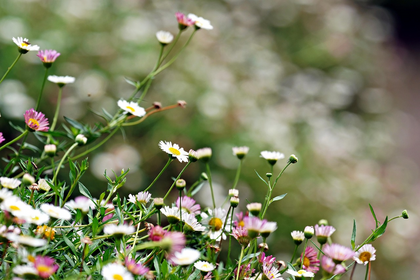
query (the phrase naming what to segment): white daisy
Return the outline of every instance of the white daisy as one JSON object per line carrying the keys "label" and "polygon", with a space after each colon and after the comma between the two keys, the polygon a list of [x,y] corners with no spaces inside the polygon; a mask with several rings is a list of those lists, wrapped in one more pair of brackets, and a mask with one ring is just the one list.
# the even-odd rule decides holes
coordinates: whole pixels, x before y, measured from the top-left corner
{"label": "white daisy", "polygon": [[249,147],[243,146],[241,147],[234,147],[232,148],[233,154],[234,155],[238,157],[239,159],[243,159],[247,154],[249,150]]}
{"label": "white daisy", "polygon": [[138,202],[141,204],[146,204],[150,201],[151,197],[151,194],[148,192],[147,191],[145,192],[141,191],[143,192],[140,192],[135,196],[131,194],[129,194],[129,198],[128,201],[135,204]]}
{"label": "white daisy", "polygon": [[105,280],[114,280],[118,279],[119,280],[134,280],[134,279],[131,273],[123,266],[119,264],[115,263],[110,263],[112,264],[108,264],[103,267],[101,273]]}
{"label": "white daisy", "polygon": [[2,202],[1,207],[1,209],[7,211],[11,213],[15,216],[20,216],[24,215],[29,212],[33,211],[33,208],[29,205],[24,202],[19,198],[15,196],[13,196],[8,199]]}
{"label": "white daisy", "polygon": [[0,177],[0,182],[1,186],[2,186],[9,189],[14,189],[18,187],[21,183],[21,181],[17,179],[4,177]]}
{"label": "white daisy", "polygon": [[164,45],[168,44],[172,42],[174,37],[173,36],[170,32],[164,31],[158,31],[156,34],[156,36],[159,42]]}
{"label": "white daisy", "polygon": [[262,151],[260,155],[260,156],[265,159],[269,162],[269,164],[273,165],[278,161],[276,160],[283,159],[285,155],[279,152],[273,151]]}
{"label": "white daisy", "polygon": [[259,230],[262,237],[266,238],[273,232],[277,229],[277,223],[275,222],[265,222]]}
{"label": "white daisy", "polygon": [[[215,208],[213,213],[212,209],[208,209],[209,215],[204,212],[201,213],[201,217],[203,218],[201,222],[204,224],[208,225],[208,235],[209,235],[211,239],[216,239],[214,240],[220,241],[221,238],[226,239],[226,236],[224,232],[222,232],[226,218],[227,212],[225,209],[219,208]],[[230,217],[227,220],[226,226],[225,227],[225,231],[228,231],[230,228],[230,222],[231,224]]]}
{"label": "white daisy", "polygon": [[61,76],[51,75],[49,76],[48,77],[48,81],[55,83],[62,86],[66,84],[74,83],[75,82],[75,78],[71,76]]}
{"label": "white daisy", "polygon": [[173,157],[178,159],[181,162],[188,162],[188,158],[189,154],[182,148],[180,148],[178,144],[173,144],[170,142],[164,141],[160,141],[159,143],[159,147],[164,151],[169,154]]}
{"label": "white daisy", "polygon": [[146,113],[145,109],[141,107],[135,102],[129,102],[125,100],[121,99],[117,103],[120,108],[126,112],[136,116],[139,117],[143,117]]}
{"label": "white daisy", "polygon": [[186,213],[187,212],[182,212],[182,221],[185,223],[184,228],[185,230],[198,231],[204,231],[206,228],[198,222],[194,214]]}
{"label": "white daisy", "polygon": [[[178,223],[180,221],[180,217],[179,208],[177,207],[173,207],[165,206],[164,208],[160,209],[161,213],[165,215],[167,218],[169,223],[174,224]],[[183,217],[185,212],[184,210],[181,210],[181,217]]]}
{"label": "white daisy", "polygon": [[199,17],[194,14],[188,14],[188,16],[187,17],[193,21],[196,27],[197,28],[201,29],[212,30],[213,28],[213,27],[210,22],[210,21],[201,17]]}
{"label": "white daisy", "polygon": [[298,278],[305,277],[314,277],[314,273],[304,270],[295,271],[291,269],[290,269],[286,271],[287,273],[296,277],[300,277]]}
{"label": "white daisy", "polygon": [[215,269],[215,266],[212,264],[206,261],[199,261],[194,264],[194,267],[200,271],[209,272]]}
{"label": "white daisy", "polygon": [[211,158],[212,154],[212,149],[208,147],[204,148],[202,148],[197,150],[196,152],[198,159],[207,160],[209,160]]}
{"label": "white daisy", "polygon": [[0,189],[0,202],[4,201],[12,197],[13,197],[13,193],[7,189],[3,188],[4,189]]}
{"label": "white daisy", "polygon": [[26,245],[32,247],[41,247],[47,244],[47,241],[44,239],[35,238],[30,236],[22,235],[15,235],[17,234],[9,233],[11,234],[6,234],[6,238],[11,241],[15,243]]}
{"label": "white daisy", "polygon": [[84,196],[79,196],[72,200],[71,200],[65,204],[65,207],[68,209],[72,209],[76,210],[77,209],[81,210],[81,212],[86,213],[90,210],[88,209],[95,209],[95,204],[88,198]]}
{"label": "white daisy", "polygon": [[104,226],[104,233],[107,235],[113,235],[120,238],[125,235],[129,235],[134,233],[135,232],[135,228],[132,226],[130,226],[122,224],[122,225],[109,224]]}
{"label": "white daisy", "polygon": [[45,179],[39,179],[38,183],[38,187],[39,189],[44,191],[47,192],[51,189],[51,187],[47,182]]}
{"label": "white daisy", "polygon": [[14,273],[25,278],[25,279],[30,278],[28,279],[36,278],[34,277],[38,276],[38,272],[36,268],[32,265],[18,265],[13,268],[13,273]]}
{"label": "white daisy", "polygon": [[22,53],[26,53],[29,51],[38,51],[40,47],[36,45],[32,45],[30,44],[28,39],[26,38],[19,37],[15,38],[13,37],[12,39],[15,44],[19,47],[19,51]]}
{"label": "white daisy", "polygon": [[58,219],[65,220],[70,220],[71,218],[71,214],[68,210],[49,204],[43,203],[40,207],[41,210],[46,213],[51,217]]}
{"label": "white daisy", "polygon": [[376,258],[376,254],[375,256],[376,249],[370,244],[366,244],[360,248],[355,254],[353,258],[357,263],[365,265],[369,263],[370,261],[374,261]]}
{"label": "white daisy", "polygon": [[47,224],[50,219],[48,215],[44,213],[37,209],[27,212],[19,213],[21,214],[17,217],[24,219],[27,223],[30,223],[38,225]]}
{"label": "white daisy", "polygon": [[305,238],[304,232],[300,231],[293,231],[292,230],[291,235],[295,243],[296,244],[298,245],[302,243]]}
{"label": "white daisy", "polygon": [[171,258],[170,260],[176,265],[188,265],[194,262],[199,259],[201,255],[199,251],[191,248],[183,248],[181,252],[175,252]]}

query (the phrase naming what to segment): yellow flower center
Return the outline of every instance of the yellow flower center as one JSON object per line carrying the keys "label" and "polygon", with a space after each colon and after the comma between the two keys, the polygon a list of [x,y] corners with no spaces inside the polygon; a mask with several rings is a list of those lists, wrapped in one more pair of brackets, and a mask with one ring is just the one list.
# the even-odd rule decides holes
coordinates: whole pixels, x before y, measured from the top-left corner
{"label": "yellow flower center", "polygon": [[303,262],[303,264],[305,267],[309,267],[310,266],[310,262],[309,257],[308,259],[305,255]]}
{"label": "yellow flower center", "polygon": [[366,251],[364,252],[362,252],[359,257],[359,259],[363,262],[370,261],[371,255],[371,253]]}
{"label": "yellow flower center", "polygon": [[43,265],[40,265],[36,267],[38,271],[39,272],[43,272],[50,273],[51,271],[51,267]]}
{"label": "yellow flower center", "polygon": [[48,210],[49,214],[50,214],[54,216],[59,216],[59,213],[51,209]]}
{"label": "yellow flower center", "polygon": [[18,206],[14,205],[10,206],[10,209],[13,210],[17,211],[21,210]]}
{"label": "yellow flower center", "polygon": [[31,126],[39,127],[39,123],[36,119],[30,118],[28,122],[28,125]]}
{"label": "yellow flower center", "polygon": [[134,108],[130,106],[126,106],[126,109],[128,109],[132,112],[135,112],[135,109]]}
{"label": "yellow flower center", "polygon": [[28,255],[27,259],[29,260],[27,261],[34,263],[35,261],[35,257],[31,255]]}
{"label": "yellow flower center", "polygon": [[177,156],[179,156],[181,154],[180,151],[172,147],[170,147],[169,150],[171,153]]}
{"label": "yellow flower center", "polygon": [[21,44],[22,47],[26,47],[30,45],[30,43],[28,42],[23,41]]}
{"label": "yellow flower center", "polygon": [[114,274],[113,277],[114,280],[123,280],[123,277],[119,274]]}
{"label": "yellow flower center", "polygon": [[221,219],[219,218],[213,218],[209,221],[209,225],[213,227],[214,231],[218,231],[222,229],[223,223]]}
{"label": "yellow flower center", "polygon": [[245,225],[243,220],[242,220],[238,222],[238,227],[244,227]]}
{"label": "yellow flower center", "polygon": [[301,275],[305,273],[305,271],[303,270],[299,270],[297,273]]}

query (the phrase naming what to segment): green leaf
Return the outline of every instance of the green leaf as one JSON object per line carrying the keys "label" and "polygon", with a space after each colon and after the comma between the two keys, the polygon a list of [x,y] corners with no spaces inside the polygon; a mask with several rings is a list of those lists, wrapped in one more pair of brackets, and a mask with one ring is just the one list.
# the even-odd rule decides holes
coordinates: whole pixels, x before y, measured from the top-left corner
{"label": "green leaf", "polygon": [[99,225],[97,217],[94,217],[93,221],[92,222],[92,235],[94,238],[96,234],[98,229],[98,223]]}
{"label": "green leaf", "polygon": [[262,253],[260,252],[256,253],[255,253],[248,255],[242,259],[242,262],[244,262],[249,259],[253,258],[260,255]]}
{"label": "green leaf", "polygon": [[275,201],[278,201],[283,199],[287,194],[286,192],[285,194],[277,196],[272,199],[271,198],[270,204]]}
{"label": "green leaf", "polygon": [[372,206],[371,205],[370,203],[369,205],[370,209],[376,224],[376,227],[374,228],[378,228],[379,221],[378,223],[378,221],[375,213]]}
{"label": "green leaf", "polygon": [[193,196],[200,191],[200,190],[204,185],[205,182],[204,181],[202,182],[196,187],[194,189],[191,193],[191,196]]}
{"label": "green leaf", "polygon": [[75,128],[81,131],[84,131],[85,130],[84,126],[80,123],[74,120],[64,116],[64,119],[71,125]]}
{"label": "green leaf", "polygon": [[187,280],[194,280],[199,278],[198,275],[200,274],[200,270],[196,269],[188,278]]}
{"label": "green leaf", "polygon": [[153,261],[154,267],[156,271],[157,280],[158,279],[160,279],[160,273],[161,275],[159,261],[157,257],[155,257]]}
{"label": "green leaf", "polygon": [[139,84],[139,82],[135,81],[133,81],[125,77],[124,76],[125,81],[129,84],[137,88]]}
{"label": "green leaf", "polygon": [[354,250],[355,246],[356,232],[356,221],[354,220],[352,233],[351,240],[352,249]]}
{"label": "green leaf", "polygon": [[79,183],[79,190],[81,194],[91,199],[91,200],[93,199],[90,193],[86,187],[80,182]]}
{"label": "green leaf", "polygon": [[79,254],[76,249],[73,243],[64,235],[62,236],[64,241],[71,250],[72,251],[74,255],[79,255]]}
{"label": "green leaf", "polygon": [[370,240],[370,241],[374,241],[375,240],[384,234],[388,223],[388,216],[386,216],[384,223],[378,228],[374,231],[374,233],[371,239]]}
{"label": "green leaf", "polygon": [[11,122],[9,122],[9,125],[16,130],[22,133],[25,131],[24,129],[18,126],[16,126]]}
{"label": "green leaf", "polygon": [[262,178],[256,170],[254,170],[258,177],[268,186],[269,186],[267,182]]}

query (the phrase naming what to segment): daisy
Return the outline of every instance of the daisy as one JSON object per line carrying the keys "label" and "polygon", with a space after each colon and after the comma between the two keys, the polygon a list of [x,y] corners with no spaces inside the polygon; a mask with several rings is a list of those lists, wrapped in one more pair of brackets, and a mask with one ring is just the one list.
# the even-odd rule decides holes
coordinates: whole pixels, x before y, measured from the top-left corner
{"label": "daisy", "polygon": [[12,215],[21,217],[22,216],[29,212],[33,211],[33,208],[29,205],[22,201],[18,198],[19,197],[13,196],[8,199],[2,202],[1,207],[2,210],[10,212]]}
{"label": "daisy", "polygon": [[196,151],[198,159],[203,160],[205,162],[206,162],[211,158],[212,154],[212,149],[207,147],[199,149]]}
{"label": "daisy", "polygon": [[183,233],[174,231],[175,232],[166,232],[162,240],[161,239],[162,244],[164,244],[163,248],[167,251],[169,258],[176,252],[181,252],[184,247],[185,247],[186,241],[185,235]]}
{"label": "daisy", "polygon": [[49,204],[48,204],[45,203],[40,206],[40,209],[51,217],[54,218],[64,220],[70,220],[71,218],[71,214],[68,210]]}
{"label": "daisy", "polygon": [[265,254],[263,251],[258,259],[259,263],[263,265],[264,266],[270,267],[275,263],[276,259],[272,255],[268,256],[265,256]]}
{"label": "daisy", "polygon": [[365,265],[372,261],[374,261],[376,258],[376,254],[375,256],[376,249],[370,244],[365,244],[356,252],[353,258],[357,263]]}
{"label": "daisy", "polygon": [[[306,247],[305,252],[304,258],[303,260],[303,264],[302,268],[310,272],[317,273],[319,270],[320,262],[317,258],[317,252],[314,248],[310,247]],[[302,256],[302,254],[300,258],[301,260]]]}
{"label": "daisy", "polygon": [[135,116],[139,117],[143,117],[146,113],[145,109],[141,107],[135,102],[129,102],[125,100],[122,99],[117,102],[118,106],[127,113],[129,113]]}
{"label": "daisy", "polygon": [[22,277],[24,277],[24,279],[32,279],[37,277],[38,276],[38,272],[33,265],[18,265],[13,268],[13,273],[14,273]]}
{"label": "daisy", "polygon": [[14,178],[0,177],[0,185],[3,187],[10,189],[14,189],[18,187],[21,183],[21,181],[17,179]]}
{"label": "daisy", "polygon": [[54,50],[39,50],[38,54],[37,55],[41,60],[43,63],[47,63],[50,64],[54,62],[60,55],[61,54]]}
{"label": "daisy", "polygon": [[170,32],[164,31],[158,31],[156,34],[156,36],[158,40],[162,45],[166,45],[172,42],[174,37],[173,36]]}
{"label": "daisy", "polygon": [[13,197],[13,193],[7,189],[3,188],[4,189],[0,189],[0,203],[8,199]]}
{"label": "daisy", "polygon": [[20,53],[24,54],[28,52],[29,51],[37,51],[39,50],[39,46],[30,44],[27,38],[18,37],[16,38],[13,37],[12,39],[14,43],[18,46],[19,50]]}
{"label": "daisy", "polygon": [[108,235],[112,235],[116,237],[116,238],[120,238],[125,235],[129,235],[134,233],[135,232],[135,228],[133,226],[123,225],[125,224],[117,225],[113,224],[109,224],[104,226],[104,234]]}
{"label": "daisy", "polygon": [[308,271],[302,270],[297,271],[290,269],[286,271],[287,273],[296,277],[300,277],[298,278],[305,277],[314,277],[314,273]]}
{"label": "daisy", "polygon": [[[180,217],[179,208],[177,207],[173,207],[165,206],[164,208],[160,209],[161,213],[165,215],[167,218],[169,223],[174,224],[178,223],[180,221]],[[181,216],[182,218],[182,213],[186,213],[181,210]]]}
{"label": "daisy", "polygon": [[292,234],[291,235],[293,239],[295,244],[298,245],[300,245],[303,241],[305,237],[303,232],[301,231],[294,231],[290,233]]}
{"label": "daisy", "polygon": [[144,266],[140,263],[135,263],[137,262],[133,259],[128,258],[130,257],[126,257],[125,260],[125,266],[128,270],[129,271],[135,275],[145,275],[148,271],[149,273],[149,268],[148,268]]}
{"label": "daisy", "polygon": [[56,272],[59,267],[55,262],[56,261],[52,258],[47,256],[37,256],[35,259],[34,266],[36,270],[37,270],[40,277],[45,279],[50,277],[50,276]]}
{"label": "daisy", "polygon": [[324,244],[326,243],[328,238],[334,233],[336,229],[332,226],[321,225],[321,226],[317,224],[316,226],[315,224],[315,232],[317,239],[320,244]]}
{"label": "daisy", "polygon": [[155,226],[151,225],[151,227],[149,231],[148,232],[149,239],[152,241],[158,241],[162,240],[167,231],[163,229],[163,228],[159,226]]}
{"label": "daisy", "polygon": [[189,265],[193,263],[199,259],[201,255],[201,253],[197,250],[190,248],[184,248],[179,252],[175,252],[171,258],[170,259],[171,262],[175,265]]}
{"label": "daisy", "polygon": [[141,204],[145,205],[146,204],[150,201],[151,197],[151,195],[150,193],[146,191],[147,192],[140,192],[135,196],[131,194],[129,194],[129,198],[128,201],[135,204],[138,202]]}
{"label": "daisy", "polygon": [[101,274],[104,278],[106,280],[116,280],[114,279],[123,280],[134,280],[134,279],[131,273],[123,266],[119,264],[115,263],[111,263],[106,265],[102,268]]}
{"label": "daisy", "polygon": [[267,160],[270,165],[274,165],[279,159],[283,159],[284,158],[284,154],[281,153],[276,151],[262,151],[260,155],[260,157],[261,157]]}
{"label": "daisy", "polygon": [[342,262],[352,258],[355,254],[350,248],[343,246],[339,244],[326,244],[324,248],[323,246],[323,251],[325,255],[333,259],[334,262],[338,264]]}
{"label": "daisy", "polygon": [[280,273],[278,269],[273,266],[263,266],[263,279],[265,275],[266,280],[267,279],[279,280],[283,280]]}
{"label": "daisy", "polygon": [[51,187],[47,182],[45,179],[39,179],[38,183],[38,187],[39,189],[44,191],[47,192],[51,189]]}
{"label": "daisy", "polygon": [[260,229],[260,233],[263,238],[266,238],[273,232],[277,229],[277,223],[275,222],[264,222]]}
{"label": "daisy", "polygon": [[243,246],[248,246],[252,238],[248,235],[248,232],[246,228],[242,227],[234,227],[232,231],[232,236]]}
{"label": "daisy", "polygon": [[48,81],[53,82],[51,83],[55,83],[60,87],[62,87],[67,84],[73,83],[75,82],[75,78],[71,76],[61,76],[52,75],[48,76]]}
{"label": "daisy", "polygon": [[196,261],[198,262],[194,263],[194,267],[199,270],[205,272],[209,272],[214,270],[215,268],[216,267],[212,264],[206,261]]}
{"label": "daisy", "polygon": [[244,220],[244,228],[247,229],[248,233],[248,234],[252,239],[257,237],[260,232],[261,228],[262,228],[263,224],[267,222],[266,220],[262,220],[257,217],[245,217]]}
{"label": "daisy", "polygon": [[182,221],[185,223],[184,230],[197,231],[204,231],[206,228],[199,223],[196,218],[194,214],[190,214],[185,212],[182,212]]}
{"label": "daisy", "polygon": [[343,274],[346,270],[341,264],[337,264],[330,258],[324,255],[321,259],[321,265],[324,271],[325,271],[331,274]]}
{"label": "daisy", "polygon": [[180,148],[178,144],[173,144],[170,142],[164,141],[160,141],[159,143],[159,147],[165,152],[172,156],[173,158],[177,158],[180,162],[188,162],[188,153],[182,148]]}
{"label": "daisy", "polygon": [[312,238],[312,237],[314,234],[315,233],[314,228],[313,226],[306,226],[304,230],[305,238],[309,239]]}
{"label": "daisy", "polygon": [[[201,213],[201,217],[203,218],[201,222],[208,225],[208,235],[209,235],[211,239],[215,239],[216,241],[220,241],[221,238],[226,239],[226,236],[224,232],[222,232],[226,218],[227,212],[225,209],[219,208],[215,208],[214,211],[211,209],[208,210],[209,214],[204,213]],[[231,221],[230,222],[230,218],[228,218],[225,230],[229,230]]]}
{"label": "daisy", "polygon": [[18,217],[24,219],[26,222],[38,225],[40,225],[48,223],[50,219],[48,215],[44,213],[37,209],[34,210],[30,209],[32,210],[28,212],[24,212],[18,215]]}
{"label": "daisy", "polygon": [[176,206],[179,207],[181,201],[181,208],[188,213],[196,215],[200,214],[201,207],[199,204],[195,204],[196,202],[194,199],[187,196],[182,196],[184,197],[178,197],[177,201],[176,202]]}
{"label": "daisy", "polygon": [[86,213],[90,210],[88,209],[95,209],[95,204],[88,198],[84,196],[79,196],[72,200],[71,200],[65,204],[65,207],[68,209],[72,209],[76,210],[77,209],[81,210],[81,212]]}
{"label": "daisy", "polygon": [[243,146],[241,147],[234,147],[232,148],[233,154],[234,155],[238,157],[238,159],[243,159],[247,154],[249,150],[249,147]]}
{"label": "daisy", "polygon": [[35,238],[31,236],[21,235],[17,235],[13,233],[8,233],[10,234],[6,234],[6,238],[11,241],[15,243],[20,244],[26,245],[32,247],[41,247],[47,244],[47,241],[43,239]]}
{"label": "daisy", "polygon": [[5,142],[5,138],[4,138],[2,133],[0,131],[0,142],[1,144],[4,140]]}
{"label": "daisy", "polygon": [[235,214],[238,219],[238,221],[234,221],[234,225],[237,227],[244,227],[245,223],[244,225],[244,218],[249,216],[247,211],[245,214],[242,212],[238,212],[240,213]]}
{"label": "daisy", "polygon": [[26,111],[24,115],[26,125],[32,130],[37,131],[48,131],[49,127],[48,128],[49,123],[48,120],[43,113],[39,112],[36,112],[33,108],[31,109]]}
{"label": "daisy", "polygon": [[249,211],[252,215],[257,216],[258,216],[261,210],[262,204],[260,203],[250,203],[246,206]]}
{"label": "daisy", "polygon": [[197,152],[191,149],[189,151],[189,155],[188,155],[190,163],[191,162],[196,162],[198,160],[198,156]]}
{"label": "daisy", "polygon": [[179,29],[181,30],[185,29],[189,26],[194,25],[194,21],[183,14],[183,13],[178,12],[174,15],[176,15],[177,20],[179,24]]}
{"label": "daisy", "polygon": [[194,14],[189,13],[187,17],[193,21],[195,25],[196,29],[201,29],[212,30],[213,28],[213,27],[210,22],[210,21],[201,17],[199,17]]}

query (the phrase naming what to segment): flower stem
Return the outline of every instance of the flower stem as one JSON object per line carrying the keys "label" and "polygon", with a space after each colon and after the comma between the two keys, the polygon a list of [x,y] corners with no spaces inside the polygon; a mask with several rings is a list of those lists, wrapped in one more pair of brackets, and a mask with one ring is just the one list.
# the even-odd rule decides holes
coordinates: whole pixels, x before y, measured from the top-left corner
{"label": "flower stem", "polygon": [[234,183],[232,189],[235,189],[238,183],[240,175],[242,164],[242,158],[239,162],[238,168],[236,174]]}
{"label": "flower stem", "polygon": [[19,53],[17,57],[10,67],[8,69],[1,79],[0,81],[0,85],[2,83],[5,78],[11,70],[15,65],[22,55],[22,53]]}
{"label": "flower stem", "polygon": [[177,177],[174,181],[170,188],[166,194],[163,199],[165,200],[169,194],[176,183],[176,181],[180,178],[182,174],[189,165],[191,162],[189,161],[184,167],[181,171]]}
{"label": "flower stem", "polygon": [[[162,63],[167,57],[173,49],[176,44],[178,41],[183,30],[179,30],[179,31],[174,40],[169,49],[162,58],[159,62],[158,66],[160,66]],[[163,51],[163,48],[162,49]]]}
{"label": "flower stem", "polygon": [[181,230],[179,231],[183,232],[182,216],[182,198],[181,200],[182,194],[182,190],[179,190],[179,210],[180,222],[180,226]]}
{"label": "flower stem", "polygon": [[160,172],[149,186],[144,190],[143,190],[144,192],[149,190],[159,178],[173,160],[174,159],[170,157],[167,162],[166,164]]}
{"label": "flower stem", "polygon": [[27,129],[23,132],[22,133],[22,134],[17,137],[4,145],[0,147],[0,151],[12,144],[14,143],[26,135],[27,135],[28,131],[28,129]]}
{"label": "flower stem", "polygon": [[367,280],[368,278],[368,274],[371,274],[369,273],[370,271],[370,261],[369,264],[366,268],[366,271],[365,278],[363,279]]}
{"label": "flower stem", "polygon": [[238,265],[236,279],[237,280],[239,279],[240,269],[241,264],[244,253],[244,246],[242,246],[241,251],[241,252]]}
{"label": "flower stem", "polygon": [[57,167],[55,174],[53,178],[52,182],[55,186],[56,179],[60,170],[61,167],[65,159],[74,148],[78,146],[77,142],[76,144],[75,142],[67,151],[63,157],[62,158]]}
{"label": "flower stem", "polygon": [[46,68],[43,81],[42,84],[40,93],[38,97],[37,103],[35,109],[35,111],[39,111],[38,110],[42,96],[46,80],[47,79],[48,73],[49,68]]}
{"label": "flower stem", "polygon": [[353,275],[355,271],[356,265],[355,263],[354,266],[350,275],[350,276],[349,280],[352,280],[353,279]]}
{"label": "flower stem", "polygon": [[62,87],[59,87],[59,91],[58,94],[56,110],[54,116],[53,122],[50,128],[50,131],[54,131],[57,121],[59,113],[61,101],[62,89]]}
{"label": "flower stem", "polygon": [[298,248],[298,245],[295,245],[295,248],[291,259],[290,263],[293,263],[295,258],[296,253]]}
{"label": "flower stem", "polygon": [[208,179],[210,187],[212,199],[213,205],[213,209],[217,208],[216,207],[216,205],[215,201],[213,188],[212,183],[210,167],[208,163],[208,161],[206,164]]}

